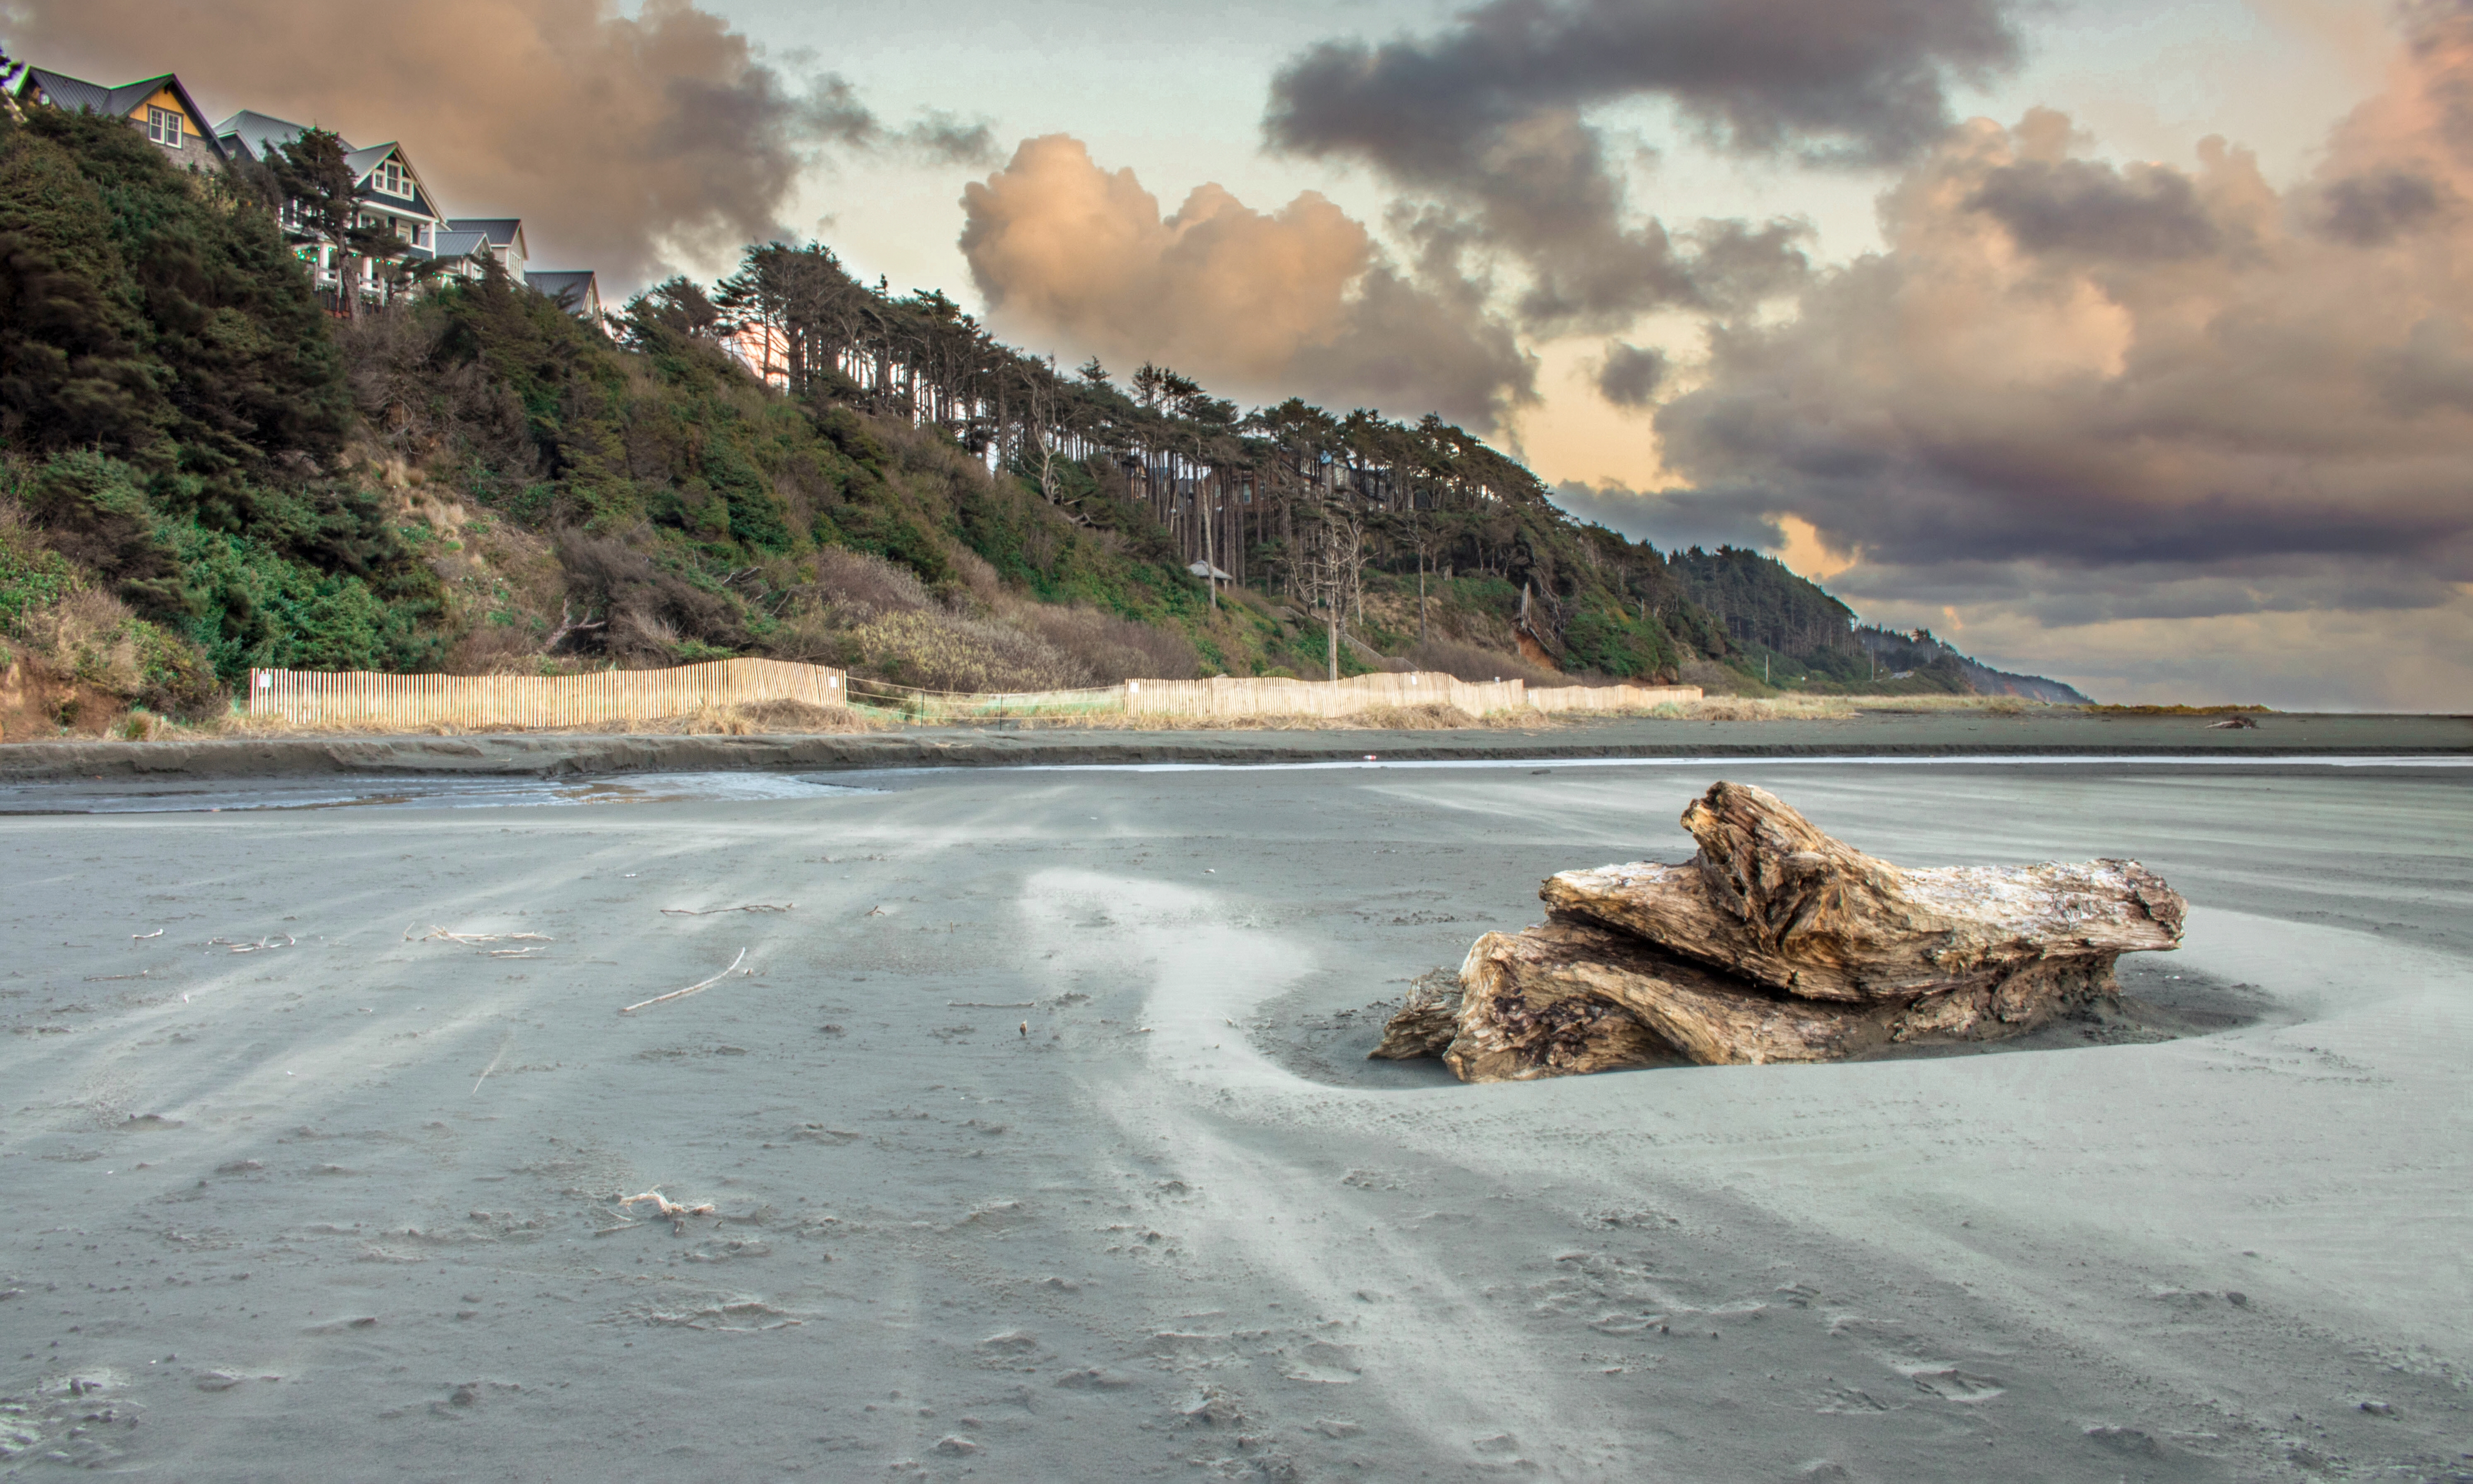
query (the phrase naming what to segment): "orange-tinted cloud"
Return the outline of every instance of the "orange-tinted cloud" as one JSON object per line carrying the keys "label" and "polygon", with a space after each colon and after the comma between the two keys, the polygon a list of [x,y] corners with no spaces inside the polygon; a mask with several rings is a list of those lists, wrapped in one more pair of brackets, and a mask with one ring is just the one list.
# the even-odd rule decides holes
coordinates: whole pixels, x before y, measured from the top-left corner
{"label": "orange-tinted cloud", "polygon": [[962,249],[998,331],[1117,364],[1157,361],[1220,389],[1259,398],[1296,395],[1344,407],[1375,404],[1399,417],[1435,411],[1469,426],[1490,428],[1508,406],[1533,397],[1533,369],[1505,325],[1485,312],[1480,292],[1456,278],[1406,274],[1387,260],[1363,225],[1311,191],[1270,213],[1255,210],[1216,184],[1198,185],[1169,217],[1130,170],[1105,171],[1078,140],[1060,133],[1024,141],[1005,167],[966,188]]}
{"label": "orange-tinted cloud", "polygon": [[1788,319],[1717,325],[1698,382],[1657,412],[1662,457],[1680,484],[1632,506],[1628,524],[1653,532],[1755,532],[1791,515],[1861,561],[1834,583],[1877,616],[2014,612],[2048,630],[2286,614],[2386,614],[2397,626],[2461,610],[2473,579],[2473,280],[2461,268],[2473,255],[2473,11],[2418,7],[2391,84],[2338,126],[2311,178],[2280,187],[2244,151],[2208,139],[2189,164],[2121,164],[2091,156],[2065,117],[2038,109],[2008,129],[1981,119],[1956,131],[1881,199],[1885,248],[1815,279]]}
{"label": "orange-tinted cloud", "polygon": [[217,117],[243,108],[333,129],[360,145],[399,139],[449,215],[521,215],[537,260],[547,266],[593,266],[622,286],[679,255],[710,254],[775,234],[780,207],[810,151],[824,142],[864,147],[903,140],[948,154],[971,154],[985,138],[937,119],[907,134],[889,134],[835,77],[791,84],[761,61],[750,39],[688,0],[647,0],[631,19],[608,0],[426,0],[411,5],[339,5],[311,0],[225,0],[215,5],[166,5],[122,0],[0,0],[13,55],[108,84],[175,70]]}

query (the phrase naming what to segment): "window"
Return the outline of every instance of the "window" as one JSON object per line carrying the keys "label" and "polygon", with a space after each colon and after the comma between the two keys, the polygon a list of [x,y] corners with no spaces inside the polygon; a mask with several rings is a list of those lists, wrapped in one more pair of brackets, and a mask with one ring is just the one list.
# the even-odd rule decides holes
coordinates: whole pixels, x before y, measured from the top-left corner
{"label": "window", "polygon": [[390,195],[405,195],[403,170],[398,161],[390,159],[378,169],[378,187]]}
{"label": "window", "polygon": [[179,149],[183,147],[183,117],[180,112],[149,106],[147,130],[150,140],[168,148]]}

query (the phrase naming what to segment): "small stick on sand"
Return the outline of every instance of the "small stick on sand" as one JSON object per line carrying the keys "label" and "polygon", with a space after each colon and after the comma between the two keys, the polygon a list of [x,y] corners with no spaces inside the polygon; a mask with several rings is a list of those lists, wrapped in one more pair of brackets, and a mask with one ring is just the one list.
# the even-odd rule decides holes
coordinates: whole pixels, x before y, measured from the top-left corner
{"label": "small stick on sand", "polygon": [[716,1209],[710,1202],[690,1206],[670,1201],[656,1188],[644,1193],[620,1199],[616,1204],[622,1209],[644,1203],[651,1203],[661,1216],[675,1219],[682,1216],[712,1213]]}
{"label": "small stick on sand", "polygon": [[158,938],[163,935],[164,929],[159,928],[151,933],[131,935],[133,941],[140,941]]}
{"label": "small stick on sand", "polygon": [[778,913],[789,911],[795,906],[795,902],[780,904],[757,903],[710,909],[660,909],[662,915],[697,916],[709,915],[722,915],[734,912],[747,913]]}
{"label": "small stick on sand", "polygon": [[990,1002],[948,1001],[948,1007],[953,1008],[1036,1008],[1036,1002]]}
{"label": "small stick on sand", "polygon": [[488,956],[504,958],[528,957],[544,950],[535,947],[529,947],[518,949],[492,949]]}
{"label": "small stick on sand", "polygon": [[535,933],[494,934],[475,934],[451,932],[440,927],[433,927],[431,932],[423,936],[421,941],[444,940],[468,946],[499,942],[552,942],[557,941],[548,935]]}
{"label": "small stick on sand", "polygon": [[718,983],[738,969],[748,949],[742,948],[730,966],[710,978],[688,987],[622,1008],[617,1013],[627,1014],[652,1005],[696,993]]}
{"label": "small stick on sand", "polygon": [[688,1216],[714,1213],[715,1208],[710,1202],[690,1206],[666,1200],[657,1188],[641,1194],[622,1199],[617,1203],[622,1209],[640,1203],[652,1203],[660,1216],[671,1219],[674,1235],[684,1231],[684,1218]]}

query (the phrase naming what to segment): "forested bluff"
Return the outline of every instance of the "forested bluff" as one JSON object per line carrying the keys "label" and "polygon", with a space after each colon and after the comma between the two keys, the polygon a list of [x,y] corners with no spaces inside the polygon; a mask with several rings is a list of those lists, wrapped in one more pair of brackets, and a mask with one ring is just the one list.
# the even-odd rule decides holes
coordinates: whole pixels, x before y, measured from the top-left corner
{"label": "forested bluff", "polygon": [[1455,426],[1328,413],[1294,399],[1247,414],[1167,369],[1065,371],[999,344],[946,296],[857,283],[824,247],[755,246],[717,286],[672,278],[595,326],[500,276],[442,286],[341,319],[325,312],[261,197],[240,180],[178,172],[121,122],[44,109],[0,125],[0,664],[40,728],[75,730],[220,713],[250,667],[546,674],[756,655],[834,664],[883,682],[947,691],[1044,689],[1211,674],[1320,676],[1413,667],[1476,678],[1685,681],[1717,692],[1996,693],[2082,701],[2055,682],[1986,670],[1931,636],[1869,629],[1829,593],[1752,550],[1666,553],[1564,515],[1527,469]]}

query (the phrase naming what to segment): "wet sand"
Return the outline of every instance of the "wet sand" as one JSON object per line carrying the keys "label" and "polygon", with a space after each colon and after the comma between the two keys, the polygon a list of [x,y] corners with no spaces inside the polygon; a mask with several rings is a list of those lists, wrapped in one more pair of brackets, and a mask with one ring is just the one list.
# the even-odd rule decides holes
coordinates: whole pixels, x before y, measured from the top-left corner
{"label": "wet sand", "polygon": [[15,742],[0,747],[0,786],[16,782],[309,778],[327,776],[603,777],[643,772],[996,767],[1183,762],[1297,762],[1380,756],[1398,760],[1888,756],[2190,756],[2239,759],[2284,755],[2473,755],[2473,717],[2293,713],[2264,716],[2251,729],[2217,730],[2211,717],[2063,712],[1868,712],[1844,719],[1721,722],[1648,719],[1578,720],[1532,726],[1415,730],[1123,730],[1008,726],[930,728],[859,735],[697,735],[535,732],[444,737],[324,734],[250,740]]}
{"label": "wet sand", "polygon": [[[0,1475],[90,1463],[141,1478],[772,1476],[2052,1479],[2460,1478],[2469,1468],[2465,1170],[2473,1140],[2473,768],[2286,764],[1734,762],[1664,766],[838,772],[747,798],[650,782],[574,799],[396,798],[381,806],[7,817],[0,1167],[14,1216],[0,1235]],[[1536,880],[1564,867],[1689,854],[1679,808],[1719,775],[1763,783],[1862,848],[1915,864],[2135,854],[2194,901],[2185,949],[2134,962],[2130,1012],[2009,1051],[1815,1067],[1678,1068],[1469,1089],[1430,1065],[1366,1064],[1386,1000],[1486,929],[1534,922]],[[666,1221],[617,1200],[651,1190],[713,1211]],[[707,979],[746,950],[743,973],[624,1017],[618,1008]]]}

